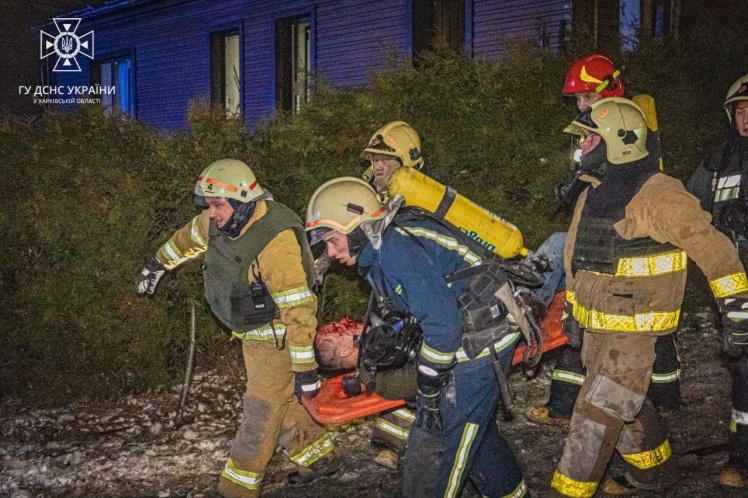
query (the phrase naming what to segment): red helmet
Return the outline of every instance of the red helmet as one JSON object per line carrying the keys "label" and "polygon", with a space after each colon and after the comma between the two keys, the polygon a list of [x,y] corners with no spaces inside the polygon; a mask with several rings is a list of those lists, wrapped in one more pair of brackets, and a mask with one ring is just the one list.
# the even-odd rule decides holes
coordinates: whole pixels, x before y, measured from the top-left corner
{"label": "red helmet", "polygon": [[563,89],[563,93],[567,95],[589,92],[598,92],[603,98],[614,97],[624,97],[624,86],[620,79],[620,70],[614,68],[613,62],[603,55],[595,54],[580,59],[573,64],[567,73]]}

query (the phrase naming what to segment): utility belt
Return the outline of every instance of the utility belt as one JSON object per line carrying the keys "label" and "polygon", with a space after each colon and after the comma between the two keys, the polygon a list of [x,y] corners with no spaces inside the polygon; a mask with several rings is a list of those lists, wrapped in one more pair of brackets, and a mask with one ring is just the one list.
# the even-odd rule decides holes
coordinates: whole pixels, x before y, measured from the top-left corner
{"label": "utility belt", "polygon": [[[532,286],[543,282],[533,280],[538,277],[520,262],[508,262],[504,260],[493,259],[482,265],[458,271],[447,277],[447,284],[466,278],[471,278],[468,288],[458,299],[458,304],[463,317],[463,333],[461,341],[463,349],[468,358],[474,359],[488,347],[491,347],[519,328],[523,334],[528,347],[525,350],[527,356],[534,345],[539,344],[538,354],[531,366],[539,361],[539,353],[542,349],[542,334],[530,311],[519,305],[513,295],[511,282],[518,281]],[[529,363],[529,355],[524,360]]]}
{"label": "utility belt", "polygon": [[[491,356],[493,368],[499,388],[503,407],[509,419],[513,405],[513,398],[495,346],[507,336],[516,332],[518,328],[522,331],[526,345],[523,361],[531,367],[539,362],[542,351],[542,334],[529,309],[520,306],[515,299],[510,282],[514,279],[527,284],[534,284],[535,274],[521,263],[492,259],[491,261],[475,267],[459,271],[447,277],[447,282],[452,282],[472,275],[467,291],[457,299],[463,318],[462,348],[468,358],[475,359],[487,348]],[[534,349],[537,353],[532,362],[529,356]]]}
{"label": "utility belt", "polygon": [[[476,358],[483,350],[498,341],[510,332],[507,320],[508,310],[506,305],[494,295],[507,281],[507,275],[497,266],[492,269],[490,263],[482,272],[472,277],[466,291],[458,299],[458,304],[463,320],[462,348],[467,356],[472,359]],[[454,279],[459,279],[459,275],[452,274],[447,278],[448,282]]]}

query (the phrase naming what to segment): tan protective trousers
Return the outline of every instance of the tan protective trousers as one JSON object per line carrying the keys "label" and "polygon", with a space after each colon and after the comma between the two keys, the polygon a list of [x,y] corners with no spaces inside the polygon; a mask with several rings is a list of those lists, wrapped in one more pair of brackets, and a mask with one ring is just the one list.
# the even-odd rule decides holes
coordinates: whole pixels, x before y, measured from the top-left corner
{"label": "tan protective trousers", "polygon": [[551,485],[563,495],[582,498],[593,496],[611,458],[614,450],[618,450],[627,465],[627,477],[643,487],[656,489],[664,471],[669,470],[671,452],[665,428],[658,413],[646,396],[651,377],[655,355],[654,348],[657,337],[629,333],[595,332],[585,331],[581,358],[588,372],[576,402],[565,447]]}
{"label": "tan protective trousers", "polygon": [[221,495],[228,498],[258,497],[265,470],[274,453],[277,444],[283,446],[292,461],[305,468],[333,450],[333,442],[323,426],[316,423],[294,396],[294,375],[288,349],[277,350],[272,341],[243,340],[242,344],[245,367],[247,375],[247,388],[243,400],[244,420],[241,424],[232,443],[228,460],[219,478],[218,490]]}

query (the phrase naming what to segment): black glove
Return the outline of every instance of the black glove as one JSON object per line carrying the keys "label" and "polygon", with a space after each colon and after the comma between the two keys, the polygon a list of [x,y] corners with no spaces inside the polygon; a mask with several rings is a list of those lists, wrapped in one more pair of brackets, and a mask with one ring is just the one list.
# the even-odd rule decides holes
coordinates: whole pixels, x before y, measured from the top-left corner
{"label": "black glove", "polygon": [[576,349],[581,348],[583,334],[583,330],[573,316],[572,305],[567,302],[562,315],[562,332],[568,339],[568,345]]}
{"label": "black glove", "polygon": [[165,271],[165,268],[155,256],[141,271],[136,278],[136,291],[138,295],[149,294],[153,294],[158,283]]}
{"label": "black glove", "polygon": [[432,430],[441,431],[443,427],[443,422],[440,410],[440,396],[441,390],[448,382],[451,375],[451,369],[454,364],[451,364],[448,368],[438,371],[430,367],[423,365],[419,365],[417,372],[418,394],[416,406],[416,417],[414,423],[417,427],[424,428],[428,430]]}
{"label": "black glove", "polygon": [[294,392],[300,404],[302,394],[306,395],[310,398],[314,398],[319,393],[321,386],[321,381],[317,371],[312,369],[311,371],[301,372],[296,372],[295,375]]}
{"label": "black glove", "polygon": [[723,351],[731,356],[736,357],[742,355],[744,351],[748,351],[748,299],[738,298],[725,298],[719,302],[719,307],[722,317],[722,331]]}
{"label": "black glove", "polygon": [[568,182],[564,184],[557,184],[554,188],[554,196],[556,212],[570,214],[573,210],[579,196],[589,184],[579,178],[583,172],[576,170],[571,175]]}

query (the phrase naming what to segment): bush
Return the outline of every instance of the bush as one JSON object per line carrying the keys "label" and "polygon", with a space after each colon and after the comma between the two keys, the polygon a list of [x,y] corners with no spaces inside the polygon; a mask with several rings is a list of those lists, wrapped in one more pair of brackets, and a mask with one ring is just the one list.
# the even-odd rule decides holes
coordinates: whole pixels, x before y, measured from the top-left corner
{"label": "bush", "polygon": [[[133,277],[169,236],[198,212],[191,195],[195,175],[212,160],[231,156],[252,163],[262,184],[301,216],[311,193],[323,182],[338,175],[361,175],[360,154],[372,132],[390,120],[403,119],[420,131],[428,173],[476,202],[510,220],[522,230],[527,247],[537,247],[550,233],[567,227],[569,219],[554,213],[552,187],[567,176],[569,137],[560,132],[576,113],[575,104],[560,97],[560,88],[573,54],[556,54],[526,45],[515,45],[499,61],[473,60],[447,53],[426,54],[417,69],[396,65],[373,77],[368,88],[335,90],[318,81],[314,99],[296,115],[280,114],[249,134],[238,120],[228,120],[203,102],[196,102],[190,113],[192,128],[189,134],[160,135],[123,117],[108,117],[94,107],[71,113],[50,112],[38,123],[10,117],[0,122],[0,148],[5,152],[4,177],[8,188],[0,200],[0,238],[5,257],[0,265],[0,301],[5,318],[0,324],[0,393],[47,403],[63,403],[82,396],[104,399],[152,388],[181,377],[187,343],[190,303],[198,303],[198,363],[210,364],[229,349],[228,336],[205,307],[199,264],[186,265],[164,277],[154,298],[136,298]],[[653,94],[657,100],[666,171],[685,180],[703,155],[723,136],[725,120],[720,102],[729,84],[746,70],[739,66],[747,49],[744,36],[722,32],[724,43],[694,34],[694,41],[642,45],[636,53],[610,55],[624,64],[628,89]],[[353,270],[332,273],[320,293],[320,320],[363,314],[368,297],[366,286]]]}

